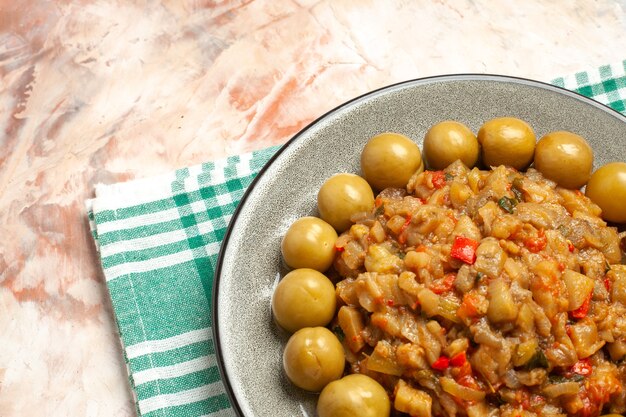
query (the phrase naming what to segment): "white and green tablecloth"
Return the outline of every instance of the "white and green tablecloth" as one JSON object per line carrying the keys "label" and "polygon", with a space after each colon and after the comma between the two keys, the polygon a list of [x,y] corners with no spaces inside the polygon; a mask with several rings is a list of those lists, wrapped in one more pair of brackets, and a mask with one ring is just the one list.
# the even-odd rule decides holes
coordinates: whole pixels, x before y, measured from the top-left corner
{"label": "white and green tablecloth", "polygon": [[[88,215],[109,291],[127,363],[130,383],[134,392],[139,415],[149,417],[230,416],[234,415],[220,379],[212,337],[211,300],[213,273],[221,241],[237,204],[256,174],[278,148],[273,148],[181,169],[161,176],[112,185],[104,185],[96,187],[96,198],[87,202]],[[597,69],[555,79],[551,83],[585,95],[626,114],[626,61],[619,64],[603,66]]]}

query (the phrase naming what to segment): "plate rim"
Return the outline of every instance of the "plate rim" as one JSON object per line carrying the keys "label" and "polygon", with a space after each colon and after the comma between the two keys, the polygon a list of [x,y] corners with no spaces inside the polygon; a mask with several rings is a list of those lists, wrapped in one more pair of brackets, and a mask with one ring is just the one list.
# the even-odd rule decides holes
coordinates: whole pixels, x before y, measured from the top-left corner
{"label": "plate rim", "polygon": [[245,417],[231,383],[228,373],[225,368],[217,317],[219,312],[217,299],[219,292],[222,268],[224,263],[224,256],[237,219],[242,209],[259,181],[287,148],[292,145],[307,131],[328,117],[355,103],[384,92],[410,85],[421,85],[449,81],[487,81],[506,82],[531,86],[553,91],[576,99],[606,112],[626,123],[626,115],[606,105],[577,92],[546,82],[524,77],[499,74],[483,73],[454,73],[450,74],[435,75],[410,79],[386,85],[366,92],[340,104],[324,113],[309,123],[290,138],[273,154],[258,172],[246,189],[232,215],[221,243],[216,262],[213,278],[211,300],[211,326],[216,360],[221,380],[232,408],[238,417]]}

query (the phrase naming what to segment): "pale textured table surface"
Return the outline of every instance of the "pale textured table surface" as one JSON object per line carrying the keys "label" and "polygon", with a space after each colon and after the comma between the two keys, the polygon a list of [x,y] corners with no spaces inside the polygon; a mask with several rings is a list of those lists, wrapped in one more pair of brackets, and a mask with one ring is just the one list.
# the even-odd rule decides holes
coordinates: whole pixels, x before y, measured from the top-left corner
{"label": "pale textured table surface", "polygon": [[315,118],[344,101],[378,87],[408,79],[446,73],[473,72],[499,73],[549,81],[555,77],[626,59],[626,0],[530,0],[522,2],[492,0],[414,1],[321,0],[213,1],[207,0],[121,1],[68,0],[61,2],[0,0],[0,416],[133,416],[134,410],[109,301],[85,217],[84,200],[92,196],[94,185],[147,176],[212,159],[282,143]]}

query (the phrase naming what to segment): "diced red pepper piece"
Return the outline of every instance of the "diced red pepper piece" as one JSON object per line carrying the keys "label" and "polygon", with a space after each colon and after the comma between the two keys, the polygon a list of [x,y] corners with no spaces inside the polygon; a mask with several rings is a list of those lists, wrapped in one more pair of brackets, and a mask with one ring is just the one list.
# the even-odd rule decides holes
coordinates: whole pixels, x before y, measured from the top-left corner
{"label": "diced red pepper piece", "polygon": [[570,252],[574,252],[575,248],[575,247],[571,241],[567,239],[568,249]]}
{"label": "diced red pepper piece", "polygon": [[432,174],[432,182],[433,186],[437,189],[439,189],[445,186],[446,182],[445,175],[443,171],[433,171]]}
{"label": "diced red pepper piece", "polygon": [[589,359],[587,357],[586,359],[582,359],[577,362],[572,366],[571,371],[575,373],[583,376],[587,376],[591,374],[593,369]]}
{"label": "diced red pepper piece", "polygon": [[593,292],[589,294],[589,295],[585,300],[581,306],[577,309],[570,312],[571,316],[575,318],[580,319],[586,317],[589,311],[591,298],[593,293]]}
{"label": "diced red pepper piece", "polygon": [[470,265],[474,263],[476,259],[476,250],[479,244],[480,243],[470,238],[465,237],[460,235],[456,236],[451,250],[451,257],[458,259]]}
{"label": "diced red pepper piece", "polygon": [[443,355],[442,354],[431,366],[432,368],[439,371],[442,371],[448,368],[450,363],[449,362],[449,358]]}
{"label": "diced red pepper piece", "polygon": [[453,356],[450,360],[450,365],[457,367],[461,367],[465,364],[467,360],[465,351],[463,351]]}
{"label": "diced red pepper piece", "polygon": [[442,294],[450,291],[453,287],[456,276],[454,273],[448,273],[442,280],[437,282],[430,286],[430,288],[434,293],[438,294]]}
{"label": "diced red pepper piece", "polygon": [[611,282],[609,278],[607,277],[605,277],[603,281],[604,283],[604,285],[607,291],[610,292],[611,290]]}
{"label": "diced red pepper piece", "polygon": [[342,246],[335,246],[336,253],[337,252],[342,252],[346,249]]}

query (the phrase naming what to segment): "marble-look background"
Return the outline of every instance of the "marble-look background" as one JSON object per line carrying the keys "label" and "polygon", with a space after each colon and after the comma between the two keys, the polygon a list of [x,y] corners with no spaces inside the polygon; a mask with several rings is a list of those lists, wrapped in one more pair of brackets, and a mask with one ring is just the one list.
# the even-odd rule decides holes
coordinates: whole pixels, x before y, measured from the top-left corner
{"label": "marble-look background", "polygon": [[147,176],[212,159],[285,142],[302,127],[341,102],[383,85],[417,77],[456,72],[483,72],[507,74],[545,80],[626,58],[626,0],[537,0],[515,1],[483,0],[255,0],[137,0],[88,0],[30,1],[0,0],[0,416],[132,416],[134,411],[110,305],[85,218],[84,200],[93,196],[93,185]]}

